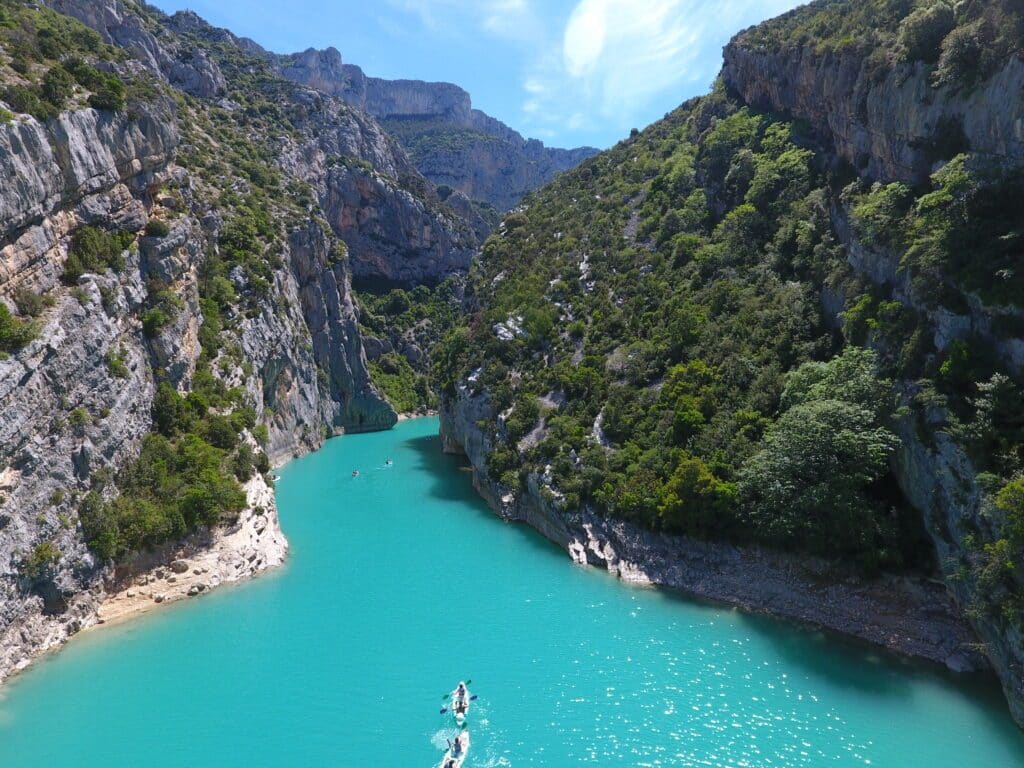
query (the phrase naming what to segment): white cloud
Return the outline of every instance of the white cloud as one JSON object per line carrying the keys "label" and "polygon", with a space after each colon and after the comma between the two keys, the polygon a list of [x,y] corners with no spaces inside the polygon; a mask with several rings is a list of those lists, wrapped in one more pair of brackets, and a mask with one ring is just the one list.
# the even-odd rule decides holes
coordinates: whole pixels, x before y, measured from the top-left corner
{"label": "white cloud", "polygon": [[[386,0],[387,6],[415,16],[431,33],[452,38],[488,38],[510,43],[523,54],[521,120],[516,127],[533,136],[607,134],[609,129],[623,136],[631,127],[640,127],[709,85],[721,66],[721,47],[738,30],[796,6],[804,0]],[[600,125],[603,130],[587,130]]]}
{"label": "white cloud", "polygon": [[577,0],[563,31],[557,56],[550,51],[538,56],[524,83],[524,108],[529,129],[536,132],[544,123],[583,128],[589,123],[609,124],[624,131],[636,124],[658,95],[677,94],[669,103],[679,103],[711,82],[721,65],[720,49],[731,35],[748,25],[799,5],[797,0]]}
{"label": "white cloud", "polygon": [[432,32],[455,36],[481,31],[499,38],[523,42],[536,38],[541,25],[536,11],[529,0],[387,0],[388,4],[395,8],[418,16],[422,24]]}

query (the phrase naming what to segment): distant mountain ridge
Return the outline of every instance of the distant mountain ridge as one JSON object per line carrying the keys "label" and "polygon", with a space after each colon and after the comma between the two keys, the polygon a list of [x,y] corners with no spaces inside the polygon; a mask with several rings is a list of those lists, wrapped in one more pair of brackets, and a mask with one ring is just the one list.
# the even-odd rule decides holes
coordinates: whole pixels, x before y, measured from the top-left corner
{"label": "distant mountain ridge", "polygon": [[528,192],[544,184],[560,172],[572,168],[599,151],[589,147],[565,149],[547,147],[539,140],[526,138],[500,121],[473,107],[470,94],[452,83],[411,80],[390,80],[367,76],[359,66],[344,63],[339,50],[330,47],[324,50],[310,49],[290,55],[267,54],[275,68],[286,78],[339,98],[373,115],[403,144],[421,173],[436,184],[452,187],[475,201],[488,204],[501,211],[510,210]]}

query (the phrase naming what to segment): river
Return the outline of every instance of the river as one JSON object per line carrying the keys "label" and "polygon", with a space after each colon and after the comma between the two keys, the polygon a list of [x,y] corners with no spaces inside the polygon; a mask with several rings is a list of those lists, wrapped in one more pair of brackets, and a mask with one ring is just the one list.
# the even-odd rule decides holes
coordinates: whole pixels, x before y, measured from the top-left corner
{"label": "river", "polygon": [[406,768],[437,765],[452,724],[440,711],[443,695],[460,679],[471,678],[475,700],[469,719],[473,742],[466,766],[844,766],[974,768],[1024,766],[1024,736],[1013,724],[994,682],[948,675],[809,630],[652,590],[624,586],[602,572],[581,568],[531,530],[500,522],[476,496],[458,459],[440,454],[436,418],[402,422],[391,432],[342,437],[282,469],[277,493],[283,528],[291,543],[291,557],[283,569],[246,584],[179,603],[135,621],[85,633],[0,691],[0,766],[7,768],[208,768],[280,766]]}

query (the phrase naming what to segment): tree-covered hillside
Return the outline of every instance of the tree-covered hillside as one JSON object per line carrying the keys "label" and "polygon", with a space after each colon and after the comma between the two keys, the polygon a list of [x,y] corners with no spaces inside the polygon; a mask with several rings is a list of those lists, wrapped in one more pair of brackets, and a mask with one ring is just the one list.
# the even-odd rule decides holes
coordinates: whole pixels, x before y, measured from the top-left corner
{"label": "tree-covered hillside", "polygon": [[[961,155],[937,172],[929,189],[866,184],[822,151],[798,125],[752,111],[718,87],[530,197],[488,242],[470,281],[475,307],[464,326],[449,334],[437,355],[448,398],[460,389],[490,398],[492,419],[484,426],[499,447],[491,452],[486,472],[514,492],[534,473],[550,496],[570,509],[584,505],[652,528],[836,556],[870,569],[922,565],[928,561],[920,515],[903,500],[890,471],[898,422],[951,431],[987,472],[995,534],[963,563],[1004,585],[989,591],[997,611],[1020,623],[1019,556],[1022,550],[1020,488],[1022,425],[1016,402],[1020,386],[985,339],[964,339],[937,349],[929,324],[929,305],[899,299],[851,269],[845,235],[848,220],[865,245],[899,249],[908,278],[923,285],[932,307],[963,305],[976,289],[1013,301],[1013,274],[1001,286],[981,285],[1016,258],[1016,223],[1005,190],[1020,177],[994,173]],[[978,258],[963,258],[967,239]]]}

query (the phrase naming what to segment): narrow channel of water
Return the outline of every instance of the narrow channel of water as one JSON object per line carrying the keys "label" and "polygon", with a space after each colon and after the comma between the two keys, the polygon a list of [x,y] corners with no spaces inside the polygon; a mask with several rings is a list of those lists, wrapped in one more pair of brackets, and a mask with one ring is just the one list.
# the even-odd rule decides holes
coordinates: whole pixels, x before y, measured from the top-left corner
{"label": "narrow channel of water", "polygon": [[443,693],[468,676],[479,699],[469,714],[473,743],[466,766],[836,766],[1009,768],[1024,765],[1024,735],[1015,728],[993,683],[958,681],[933,669],[902,663],[806,630],[648,590],[625,587],[599,571],[581,569],[530,530],[501,523],[479,502],[457,460],[439,454],[436,419],[403,422],[390,432],[341,438],[283,469],[278,494],[282,523],[293,547],[285,569],[254,582],[179,604],[137,621],[86,634],[0,691],[0,766],[15,768],[192,768],[332,766],[427,767],[438,764],[450,724],[439,712]]}

